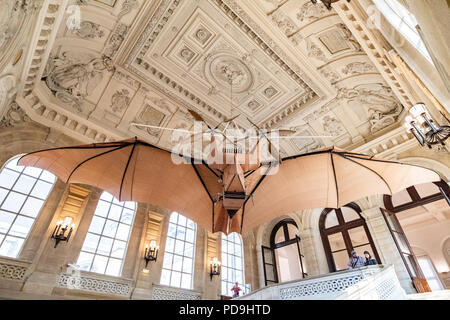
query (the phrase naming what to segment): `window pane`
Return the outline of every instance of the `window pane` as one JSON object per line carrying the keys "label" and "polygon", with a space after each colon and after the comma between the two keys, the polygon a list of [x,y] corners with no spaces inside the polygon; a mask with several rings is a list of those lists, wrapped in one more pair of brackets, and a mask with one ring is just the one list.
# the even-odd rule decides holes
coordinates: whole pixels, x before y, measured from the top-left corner
{"label": "window pane", "polygon": [[180,287],[181,275],[181,273],[180,272],[172,271],[170,285],[176,287]]}
{"label": "window pane", "polygon": [[25,201],[27,197],[24,195],[11,191],[4,202],[1,209],[2,209],[14,212],[19,212],[20,209]]}
{"label": "window pane", "polygon": [[123,259],[125,254],[126,248],[126,244],[128,244],[124,241],[115,240],[114,243],[111,253],[111,256],[117,258]]}
{"label": "window pane", "polygon": [[168,269],[172,269],[172,267],[173,255],[169,253],[165,253],[164,258],[163,264],[163,268]]}
{"label": "window pane", "polygon": [[95,215],[103,217],[107,217],[108,216],[108,212],[110,207],[110,203],[100,200],[99,201],[95,211]]}
{"label": "window pane", "polygon": [[97,253],[98,254],[109,256],[112,247],[113,241],[113,239],[105,237],[101,237],[100,241],[98,246]]}
{"label": "window pane", "polygon": [[187,229],[186,234],[186,241],[192,243],[194,243],[194,234],[195,234],[194,230]]}
{"label": "window pane", "polygon": [[50,183],[53,185],[56,181],[56,177],[51,173],[49,172],[44,170],[39,178]]}
{"label": "window pane", "polygon": [[183,269],[181,270],[185,273],[192,273],[193,260],[189,258],[184,258],[183,265]]}
{"label": "window pane", "polygon": [[17,257],[21,249],[24,242],[24,239],[15,237],[7,236],[6,236],[0,248],[0,255],[14,258],[18,258]]}
{"label": "window pane", "polygon": [[23,175],[21,175],[19,179],[16,182],[13,188],[13,190],[17,191],[18,192],[27,194],[30,193],[30,192],[34,185],[37,180],[38,179],[33,178]]}
{"label": "window pane", "polygon": [[42,199],[46,199],[48,196],[53,186],[54,185],[43,181],[38,180],[38,181],[34,187],[32,192],[31,193],[32,196]]}
{"label": "window pane", "polygon": [[105,219],[95,216],[94,216],[91,223],[89,230],[89,232],[98,233],[96,234],[101,234],[105,223]]}
{"label": "window pane", "polygon": [[194,245],[190,243],[185,243],[185,245],[184,252],[186,257],[191,257],[192,259],[194,252]]}
{"label": "window pane", "polygon": [[173,254],[174,250],[175,240],[171,238],[167,238],[166,243],[166,251],[168,252],[172,252]]}
{"label": "window pane", "polygon": [[181,288],[188,289],[192,288],[191,287],[191,276],[192,275],[183,273],[182,275],[182,279]]}
{"label": "window pane", "polygon": [[331,249],[331,251],[336,251],[341,250],[346,248],[345,243],[341,232],[338,233],[329,235],[328,237]]}
{"label": "window pane", "polygon": [[124,209],[122,213],[121,219],[120,220],[121,222],[126,224],[131,225],[133,220],[134,215],[134,211],[133,211],[129,209]]}
{"label": "window pane", "polygon": [[126,241],[128,239],[130,228],[130,226],[120,223],[117,231],[116,238],[122,240]]}
{"label": "window pane", "polygon": [[[20,155],[9,160],[0,171],[0,205],[2,210],[0,210],[0,232],[4,233],[1,236],[3,243],[0,239],[0,255],[16,258],[31,230],[32,226],[55,182],[54,177],[50,182],[42,181],[39,177],[42,173],[46,173],[46,177],[54,175],[37,168],[17,166],[17,162],[20,157]],[[40,199],[33,198],[38,195]]]}
{"label": "window pane", "polygon": [[109,260],[107,268],[105,274],[113,276],[119,276],[121,271],[122,261],[123,260],[115,259],[111,259],[113,258],[109,259]]}
{"label": "window pane", "polygon": [[7,169],[3,169],[0,173],[0,187],[3,187],[7,189],[11,189],[14,184],[18,178],[20,174]]}
{"label": "window pane", "polygon": [[369,243],[369,241],[366,233],[364,227],[360,226],[362,227],[353,228],[348,230],[349,235],[352,243],[354,247]]}
{"label": "window pane", "polygon": [[327,214],[325,221],[325,228],[327,229],[338,225],[339,224],[337,218],[335,210],[333,210]]}
{"label": "window pane", "polygon": [[161,277],[161,284],[190,289],[192,288],[192,276],[194,260],[195,234],[195,224],[191,223],[190,220],[175,212],[173,212],[169,218],[168,235],[166,239],[166,245],[163,264],[163,271]]}
{"label": "window pane", "polygon": [[333,257],[337,271],[342,270],[344,270],[348,268],[347,263],[348,265],[349,260],[349,256],[346,250],[342,251],[341,251],[333,253]]}
{"label": "window pane", "polygon": [[33,167],[26,167],[24,171],[23,172],[24,174],[29,175],[33,177],[39,177],[42,171],[41,169]]}
{"label": "window pane", "polygon": [[184,247],[184,242],[179,240],[176,240],[175,243],[175,251],[174,251],[176,254],[183,255]]}
{"label": "window pane", "polygon": [[361,219],[358,213],[354,210],[348,207],[342,207],[341,210],[343,217],[345,222],[348,222]]}
{"label": "window pane", "polygon": [[[98,202],[89,230],[98,235],[93,235],[89,233],[85,240],[79,259],[86,254],[84,251],[94,252],[95,254],[89,258],[93,259],[92,265],[88,266],[87,271],[102,273],[114,276],[120,276],[122,266],[126,253],[127,243],[129,239],[130,232],[134,217],[135,212],[128,209],[128,216],[126,220],[128,224],[119,223],[118,221],[121,217],[121,213],[124,209],[125,203],[119,201],[107,192],[103,192]],[[98,241],[98,247],[95,251],[95,246]],[[128,204],[128,206],[133,207],[133,205]]]}
{"label": "window pane", "polygon": [[106,268],[106,263],[107,265],[108,258],[103,256],[97,255],[96,255],[93,262],[91,269],[91,271],[99,273],[104,273]]}
{"label": "window pane", "polygon": [[18,166],[17,163],[20,158],[20,156],[17,156],[10,160],[9,160],[5,166],[7,168],[11,169],[20,173],[25,168],[22,166]]}
{"label": "window pane", "polygon": [[21,237],[26,238],[34,222],[34,219],[21,216],[18,216],[15,221],[9,233],[10,234],[12,235]]}
{"label": "window pane", "polygon": [[35,218],[39,213],[44,203],[44,201],[29,197],[25,203],[20,213]]}
{"label": "window pane", "polygon": [[0,211],[0,233],[7,233],[13,221],[16,216],[15,214],[9,213],[4,211]]}
{"label": "window pane", "polygon": [[85,251],[95,253],[97,248],[98,243],[100,239],[100,236],[92,234],[93,233],[87,233],[86,237],[82,250]]}
{"label": "window pane", "polygon": [[182,262],[183,258],[181,256],[175,255],[174,254],[173,261],[172,270],[179,271],[183,270],[182,269]]}
{"label": "window pane", "polygon": [[168,234],[168,236],[175,238],[176,232],[176,225],[171,223],[169,223]]}
{"label": "window pane", "polygon": [[168,285],[166,286],[170,285],[170,279],[171,271],[169,270],[164,270],[163,268],[162,272],[161,279],[160,283],[163,285]]}
{"label": "window pane", "polygon": [[178,225],[182,226],[186,226],[187,220],[184,216],[180,215],[179,214]]}
{"label": "window pane", "polygon": [[118,223],[114,221],[108,220],[107,220],[105,224],[104,231],[103,229],[103,234],[109,237],[115,237],[118,226]]}
{"label": "window pane", "polygon": [[107,202],[112,202],[113,198],[113,197],[110,193],[106,192],[103,192],[100,197],[101,200],[105,200]]}
{"label": "window pane", "polygon": [[0,188],[0,205],[1,205],[4,199],[5,199],[8,192],[6,189]]}
{"label": "window pane", "polygon": [[78,259],[77,264],[80,268],[82,270],[84,270],[89,271],[91,267],[92,261],[94,257],[94,255],[90,253],[82,252],[81,252]]}
{"label": "window pane", "polygon": [[122,210],[122,207],[113,204],[110,209],[108,217],[109,219],[116,220],[118,221],[120,218]]}
{"label": "window pane", "polygon": [[176,233],[176,239],[183,240],[185,240],[186,228],[180,227],[178,227]]}

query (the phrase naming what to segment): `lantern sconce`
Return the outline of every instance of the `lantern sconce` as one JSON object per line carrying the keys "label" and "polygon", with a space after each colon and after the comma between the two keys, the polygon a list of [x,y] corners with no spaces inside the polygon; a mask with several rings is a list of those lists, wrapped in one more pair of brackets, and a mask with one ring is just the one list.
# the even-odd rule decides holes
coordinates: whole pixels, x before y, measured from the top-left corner
{"label": "lantern sconce", "polygon": [[[68,242],[75,226],[75,225],[70,223],[74,220],[70,217],[65,217],[65,219],[57,222],[54,230],[51,236],[52,239],[55,239],[55,244],[54,248],[56,248],[59,243],[59,242],[63,241]],[[66,232],[68,229],[70,224],[71,224],[70,228],[67,235],[66,236]]]}
{"label": "lantern sconce", "polygon": [[210,260],[210,276],[211,282],[214,275],[220,275],[221,269],[221,263],[215,256],[211,262]]}
{"label": "lantern sconce", "polygon": [[146,260],[145,268],[147,268],[149,260],[150,261],[157,261],[158,252],[159,250],[159,246],[156,245],[156,241],[155,240],[151,240],[153,241],[150,241],[150,245],[146,244],[145,247],[145,251],[144,256],[145,262]]}
{"label": "lantern sconce", "polygon": [[416,103],[409,111],[409,115],[405,117],[405,121],[404,125],[407,131],[412,133],[417,140],[421,146],[426,146],[431,149],[433,145],[439,144],[442,146],[446,146],[445,142],[450,136],[450,126],[444,125],[440,126],[439,124],[435,123],[429,114],[426,108],[424,103]]}

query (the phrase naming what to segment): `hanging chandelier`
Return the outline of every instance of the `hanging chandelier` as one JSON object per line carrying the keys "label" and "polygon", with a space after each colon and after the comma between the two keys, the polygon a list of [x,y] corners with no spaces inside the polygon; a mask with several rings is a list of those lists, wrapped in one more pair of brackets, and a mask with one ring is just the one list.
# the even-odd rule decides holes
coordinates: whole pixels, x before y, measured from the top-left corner
{"label": "hanging chandelier", "polygon": [[429,114],[426,108],[424,103],[418,103],[409,110],[409,115],[405,117],[405,121],[404,125],[407,131],[411,132],[422,146],[426,145],[431,149],[433,145],[439,145],[445,146],[445,142],[450,136],[450,126],[445,125],[441,126],[434,121]]}
{"label": "hanging chandelier", "polygon": [[[323,3],[328,10],[331,10],[331,4],[340,1],[338,0],[312,0],[310,1],[314,4],[317,4],[319,2]],[[348,0],[346,1],[350,3],[351,0]]]}

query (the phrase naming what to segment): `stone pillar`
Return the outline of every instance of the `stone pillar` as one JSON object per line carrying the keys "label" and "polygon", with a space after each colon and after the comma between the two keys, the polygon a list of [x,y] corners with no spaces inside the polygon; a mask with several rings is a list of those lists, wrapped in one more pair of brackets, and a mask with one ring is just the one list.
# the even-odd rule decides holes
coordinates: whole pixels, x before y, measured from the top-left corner
{"label": "stone pillar", "polygon": [[264,275],[259,274],[258,265],[258,257],[261,258],[261,248],[257,248],[255,236],[253,232],[249,232],[242,236],[243,244],[244,258],[244,262],[245,282],[250,284],[252,291],[259,289],[261,287],[260,283],[262,277],[262,281],[264,281]]}
{"label": "stone pillar", "polygon": [[[136,258],[138,261],[136,265],[135,276],[136,281],[135,288],[130,299],[152,299],[153,290],[152,292],[153,284],[159,284],[161,276],[164,254],[165,245],[167,234],[168,221],[170,216],[170,212],[161,210],[152,206],[146,206],[144,216],[145,214],[145,219],[143,222],[143,231],[141,235],[138,258]],[[150,243],[153,239],[159,247],[159,252],[156,262],[150,261],[146,268],[144,256],[145,245]]]}
{"label": "stone pillar", "polygon": [[382,264],[390,264],[394,265],[396,273],[402,286],[408,294],[412,293],[416,293],[412,284],[411,279],[406,268],[395,243],[383,217],[379,206],[362,211],[362,215],[364,216],[371,235],[381,260]]}
{"label": "stone pillar", "polygon": [[215,257],[221,262],[221,233],[213,233],[206,231],[205,234],[204,244],[206,249],[204,256],[204,266],[203,270],[205,275],[203,285],[203,299],[216,300],[220,298],[221,292],[221,282],[222,274],[218,276],[213,276],[212,279],[209,275],[210,271],[210,262]]}
{"label": "stone pillar", "polygon": [[[84,238],[85,231],[81,222],[83,213],[92,199],[89,198],[90,190],[80,186],[74,185],[68,185],[61,200],[61,193],[57,191],[61,188],[58,184],[56,191],[57,195],[51,194],[44,209],[52,212],[45,213],[42,218],[46,220],[46,225],[42,224],[33,230],[34,235],[32,235],[30,243],[41,243],[34,260],[30,276],[25,282],[23,289],[24,292],[44,295],[48,295],[52,294],[54,289],[57,285],[60,273],[66,271],[68,263],[72,263],[73,256],[79,254],[76,238]],[[75,227],[69,242],[62,242],[55,248],[55,240],[50,238],[57,221],[64,219],[66,217],[71,217]],[[60,202],[56,211],[49,209],[52,207],[53,197],[59,195]],[[44,238],[39,242],[36,238],[36,233],[42,233]],[[95,199],[94,211],[97,202]],[[55,213],[49,218],[50,213]],[[29,255],[29,252],[24,253]]]}
{"label": "stone pillar", "polygon": [[315,276],[321,274],[321,269],[319,266],[319,262],[317,258],[315,240],[316,235],[314,234],[313,230],[309,228],[301,231],[299,235],[301,240],[300,243],[301,244],[302,262],[306,273],[310,276]]}

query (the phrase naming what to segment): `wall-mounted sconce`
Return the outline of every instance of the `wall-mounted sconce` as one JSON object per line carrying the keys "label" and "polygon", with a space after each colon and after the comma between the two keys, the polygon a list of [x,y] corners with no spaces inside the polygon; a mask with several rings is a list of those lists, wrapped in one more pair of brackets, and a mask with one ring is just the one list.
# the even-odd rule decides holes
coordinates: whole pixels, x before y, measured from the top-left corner
{"label": "wall-mounted sconce", "polygon": [[407,131],[411,132],[418,141],[421,146],[427,146],[431,149],[433,145],[439,144],[443,146],[447,145],[445,144],[446,140],[450,137],[450,126],[446,125],[441,126],[432,119],[423,103],[418,103],[409,110],[409,115],[405,117],[405,123],[404,125]]}
{"label": "wall-mounted sconce", "polygon": [[[54,248],[56,248],[59,243],[59,242],[63,241],[68,242],[70,238],[72,232],[75,226],[76,225],[72,224],[71,225],[72,219],[71,217],[66,217],[65,219],[57,222],[54,230],[51,236],[52,239],[55,239],[55,244]],[[70,228],[67,235],[66,236],[66,232],[68,229],[70,224],[71,224]]]}
{"label": "wall-mounted sconce", "polygon": [[144,260],[145,258],[146,263],[145,267],[147,268],[148,262],[150,261],[154,261],[156,262],[158,254],[159,248],[160,247],[156,245],[156,241],[152,240],[151,242],[150,240],[150,245],[146,244],[145,247]]}
{"label": "wall-mounted sconce", "polygon": [[220,275],[221,269],[221,263],[215,256],[211,262],[210,260],[210,276],[211,282],[214,275]]}

